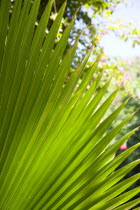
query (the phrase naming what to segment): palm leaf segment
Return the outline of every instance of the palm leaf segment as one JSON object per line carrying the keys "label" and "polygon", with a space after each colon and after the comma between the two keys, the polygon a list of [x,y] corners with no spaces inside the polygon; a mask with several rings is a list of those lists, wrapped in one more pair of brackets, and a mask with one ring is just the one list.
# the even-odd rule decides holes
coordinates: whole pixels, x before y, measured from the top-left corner
{"label": "palm leaf segment", "polygon": [[50,0],[37,28],[35,28],[35,22],[37,17],[40,1],[35,0],[32,6],[31,0],[26,0],[22,6],[22,0],[15,0],[12,16],[9,21],[10,0],[2,0],[0,6],[0,68],[0,140],[0,168],[1,172],[0,187],[0,203],[1,209],[97,209],[125,209],[137,205],[139,201],[135,200],[125,203],[140,192],[139,188],[127,192],[122,194],[127,188],[140,178],[139,174],[120,183],[119,181],[132,169],[137,165],[140,161],[136,161],[114,172],[114,170],[140,145],[135,145],[120,155],[114,158],[115,151],[136,131],[134,130],[112,145],[110,143],[114,137],[133,115],[128,117],[114,129],[107,133],[106,131],[125,105],[127,101],[120,106],[108,117],[102,121],[104,115],[117,94],[118,90],[114,91],[101,106],[101,101],[108,87],[110,81],[105,84],[97,93],[97,89],[102,75],[99,75],[87,91],[87,87],[97,67],[99,58],[97,60],[89,70],[79,87],[77,87],[77,83],[86,64],[90,55],[91,50],[86,56],[79,67],[69,77],[68,75],[77,46],[78,38],[72,48],[64,55],[67,42],[74,20],[69,25],[66,29],[61,39],[54,49],[57,34],[65,8],[65,4],[63,5],[54,22],[48,35],[46,37],[45,32],[49,18],[52,4],[52,0]]}

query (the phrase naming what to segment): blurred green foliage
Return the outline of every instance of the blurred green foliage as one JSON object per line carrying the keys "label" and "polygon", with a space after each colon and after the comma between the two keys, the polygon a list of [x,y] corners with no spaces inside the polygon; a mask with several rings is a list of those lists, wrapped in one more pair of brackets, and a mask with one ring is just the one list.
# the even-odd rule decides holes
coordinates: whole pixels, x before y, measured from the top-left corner
{"label": "blurred green foliage", "polygon": [[[140,128],[139,130],[140,123],[140,70],[139,72],[140,66],[140,57],[135,57],[137,58],[130,59],[131,63],[130,67],[129,65],[124,66],[124,71],[128,71],[130,74],[130,78],[129,85],[130,91],[131,89],[130,95],[132,95],[132,96],[129,101],[125,108],[122,112],[118,119],[119,120],[121,120],[131,113],[134,112],[136,112],[132,119],[123,130],[119,133],[118,138],[124,136],[125,132],[129,132],[132,129],[138,127],[138,129],[135,134],[131,137],[130,138],[126,143],[127,148],[129,148],[136,144],[140,142]],[[131,162],[135,160],[140,159],[140,148],[138,148],[134,153],[129,156],[120,166],[121,167],[130,163]],[[127,174],[124,178],[125,179],[135,174],[140,173],[140,163],[139,165],[135,167],[132,171]],[[128,90],[128,86],[124,86],[124,88],[121,92],[121,96],[119,99],[119,103],[120,103],[126,99],[124,92]],[[139,180],[128,189],[131,189],[137,186],[140,186],[140,180]],[[120,149],[119,151],[118,149],[117,155],[118,155],[124,151]],[[138,198],[140,197],[140,194],[139,194],[135,197]],[[114,124],[115,125],[116,121]]]}
{"label": "blurred green foliage", "polygon": [[[131,98],[124,111],[124,115],[120,115],[123,117],[127,115],[133,111],[137,111],[137,112],[131,121],[127,126],[125,130],[124,128],[121,133],[120,131],[119,137],[125,136],[124,135],[124,134],[127,130],[127,132],[134,128],[138,127],[140,124],[140,100],[136,100],[135,98]],[[132,162],[132,161],[140,159],[140,148],[139,148],[135,150],[134,153],[129,156],[119,167],[120,168]],[[140,131],[139,128],[131,138],[130,136],[130,138],[126,144],[127,144],[127,148],[129,148],[136,144],[140,142]],[[138,165],[126,175],[123,179],[126,179],[134,175],[135,174],[140,173],[140,164]],[[128,190],[132,189],[136,187],[140,186],[140,180],[139,180],[131,186]],[[119,149],[116,155],[118,155],[125,151]],[[140,193],[134,197],[136,198],[140,198]],[[139,206],[140,208],[140,205],[138,205]]]}

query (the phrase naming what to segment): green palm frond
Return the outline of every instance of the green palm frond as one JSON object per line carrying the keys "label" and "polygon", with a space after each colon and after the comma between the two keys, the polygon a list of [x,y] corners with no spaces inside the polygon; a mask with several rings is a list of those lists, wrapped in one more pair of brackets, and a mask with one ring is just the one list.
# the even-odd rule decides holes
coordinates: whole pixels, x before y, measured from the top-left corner
{"label": "green palm frond", "polygon": [[115,119],[127,103],[126,101],[104,120],[105,114],[118,93],[118,88],[103,102],[103,98],[111,81],[110,79],[99,91],[99,84],[102,77],[102,73],[94,80],[89,89],[87,87],[93,75],[96,71],[101,55],[99,56],[82,81],[80,85],[77,85],[79,80],[86,65],[92,50],[90,50],[81,63],[81,65],[70,75],[70,69],[77,48],[79,36],[69,51],[65,52],[70,32],[73,26],[74,18],[64,32],[60,40],[56,45],[56,39],[59,28],[65,9],[66,3],[64,3],[57,16],[47,36],[45,32],[48,23],[53,1],[50,0],[37,27],[36,24],[40,0],[34,0],[33,5],[31,0],[26,0],[23,5],[22,0],[16,0],[13,7],[12,15],[10,15],[10,0],[1,0],[0,5],[0,96],[0,180],[0,209],[4,210],[33,209],[112,209],[118,210],[131,208],[139,203],[138,199],[128,201],[140,192],[140,187],[124,193],[123,192],[140,178],[138,174],[124,181],[120,180],[139,163],[139,160],[131,163],[123,168],[116,170],[119,165],[140,145],[138,144],[130,148],[118,156],[114,158],[114,155],[117,150],[135,131],[129,133],[121,139],[112,144],[110,144],[116,135],[131,118],[133,114],[127,117],[113,129],[109,131],[108,130]]}

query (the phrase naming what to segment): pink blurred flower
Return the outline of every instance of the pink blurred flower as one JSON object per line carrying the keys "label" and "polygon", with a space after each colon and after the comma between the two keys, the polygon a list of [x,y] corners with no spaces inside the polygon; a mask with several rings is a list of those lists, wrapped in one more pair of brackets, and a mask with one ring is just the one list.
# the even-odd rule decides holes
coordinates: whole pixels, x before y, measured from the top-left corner
{"label": "pink blurred flower", "polygon": [[123,72],[124,70],[125,69],[121,66],[118,67],[118,68],[120,72]]}
{"label": "pink blurred flower", "polygon": [[132,63],[129,59],[125,58],[123,60],[126,64],[130,66]]}
{"label": "pink blurred flower", "polygon": [[100,35],[101,39],[104,35],[104,33],[101,33]]}
{"label": "pink blurred flower", "polygon": [[129,59],[127,63],[129,65],[131,65],[132,63]]}
{"label": "pink blurred flower", "polygon": [[109,8],[112,10],[115,8],[116,8],[117,4],[112,4]]}
{"label": "pink blurred flower", "polygon": [[121,87],[121,86],[125,86],[126,84],[124,81],[122,82],[120,82],[118,86]]}
{"label": "pink blurred flower", "polygon": [[103,62],[107,62],[108,60],[108,58],[106,57],[102,57],[101,60]]}
{"label": "pink blurred flower", "polygon": [[[119,83],[118,86],[125,86],[127,81],[130,81],[131,80],[130,75],[131,74],[127,71],[128,72],[125,72],[123,79],[122,77],[122,82]],[[122,69],[121,68],[121,70],[122,70]]]}
{"label": "pink blurred flower", "polygon": [[130,81],[131,80],[130,75],[131,74],[127,71],[124,76],[124,81]]}
{"label": "pink blurred flower", "polygon": [[108,28],[107,30],[106,28],[104,31],[104,34],[108,34],[109,32]]}
{"label": "pink blurred flower", "polygon": [[112,4],[112,6],[114,9],[117,5],[118,4]]}
{"label": "pink blurred flower", "polygon": [[119,149],[122,150],[122,151],[127,149],[128,148],[127,145],[123,144],[124,145],[121,145]]}

